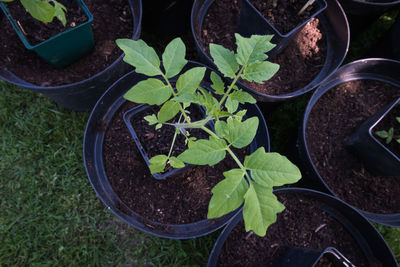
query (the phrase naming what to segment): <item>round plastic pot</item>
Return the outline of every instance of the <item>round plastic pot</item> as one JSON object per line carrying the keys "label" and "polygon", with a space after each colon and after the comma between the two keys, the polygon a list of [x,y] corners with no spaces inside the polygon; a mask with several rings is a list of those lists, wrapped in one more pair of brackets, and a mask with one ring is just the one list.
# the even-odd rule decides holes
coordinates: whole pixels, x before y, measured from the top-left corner
{"label": "round plastic pot", "polygon": [[[104,128],[99,128],[99,124],[108,125],[117,111],[126,101],[123,97],[124,93],[138,82],[148,78],[134,72],[130,72],[121,78],[108,89],[99,100],[92,111],[86,127],[83,144],[84,163],[88,177],[92,185],[98,196],[106,206],[110,210],[118,217],[133,227],[150,234],[161,237],[175,239],[185,239],[194,238],[206,235],[218,229],[223,226],[236,214],[240,211],[240,208],[224,216],[212,220],[207,219],[192,223],[179,225],[165,224],[148,220],[125,205],[112,188],[108,180],[103,163],[103,142],[105,134]],[[262,114],[257,105],[244,105],[248,116],[257,116],[260,120],[258,131],[254,140],[255,147],[263,146],[269,152],[269,136],[267,127]],[[196,66],[205,66],[201,64],[193,62],[189,62],[185,67],[183,71]],[[209,77],[211,69],[207,68],[205,77]],[[205,83],[210,83],[210,81],[205,81]]]}
{"label": "round plastic pot", "polygon": [[0,7],[12,25],[18,36],[26,48],[35,52],[42,58],[56,68],[62,68],[76,61],[91,51],[94,45],[94,39],[91,24],[93,20],[93,16],[87,8],[82,0],[77,0],[77,3],[83,11],[87,18],[87,21],[73,28],[71,28],[52,37],[36,45],[31,45],[19,28],[4,3],[0,3]]}
{"label": "round plastic pot", "polygon": [[[33,84],[26,81],[17,76],[9,70],[0,67],[0,79],[4,80],[10,83],[34,92],[40,93],[46,96],[62,106],[66,108],[78,111],[90,111],[93,107],[98,99],[111,84],[124,74],[133,69],[122,60],[124,55],[121,55],[120,57],[105,69],[89,78],[81,81],[65,85],[44,87]],[[136,39],[139,38],[141,26],[142,10],[142,0],[128,0],[133,18],[133,30],[132,39]],[[2,18],[0,12],[0,21]]]}
{"label": "round plastic pot", "polygon": [[[324,65],[320,72],[309,84],[302,88],[291,93],[279,95],[268,95],[257,91],[251,88],[246,86],[243,83],[237,82],[240,87],[254,95],[258,101],[267,102],[276,102],[283,101],[302,95],[315,88],[341,65],[347,53],[350,40],[350,34],[346,16],[339,3],[335,0],[327,0],[328,6],[324,11],[317,16],[321,23],[323,31],[326,37],[327,45],[327,53]],[[191,21],[192,32],[200,58],[207,65],[215,67],[212,60],[202,48],[197,38],[201,35],[204,18],[211,5],[215,0],[195,0],[192,10]]]}
{"label": "round plastic pot", "polygon": [[367,16],[374,16],[378,15],[382,13],[389,8],[395,8],[395,7],[400,5],[400,0],[391,1],[385,2],[379,2],[360,0],[339,0],[342,5],[344,10],[345,10],[346,14],[354,15]]}
{"label": "round plastic pot", "polygon": [[365,167],[371,172],[385,176],[400,176],[400,159],[383,144],[384,140],[376,138],[373,133],[375,127],[394,107],[400,103],[400,98],[389,105],[384,107],[361,124],[349,138],[345,142],[346,147],[364,162]]}
{"label": "round plastic pot", "polygon": [[[382,237],[374,227],[359,213],[354,209],[342,201],[332,196],[315,190],[295,188],[287,188],[275,190],[274,193],[278,195],[282,193],[289,194],[300,194],[306,196],[310,196],[322,203],[324,206],[324,212],[326,212],[343,225],[345,229],[349,232],[367,258],[373,263],[375,259],[380,261],[383,266],[398,266],[394,256],[386,243]],[[219,236],[210,254],[207,267],[212,267],[217,265],[220,252],[224,244],[230,233],[242,219],[242,215],[240,214],[229,222]],[[308,266],[306,265],[289,265],[292,266]],[[290,236],[290,232],[288,232],[288,239]]]}
{"label": "round plastic pot", "polygon": [[[307,145],[306,132],[307,122],[312,109],[320,97],[329,90],[342,83],[360,79],[370,79],[385,82],[400,87],[400,78],[399,74],[400,62],[392,60],[375,58],[365,59],[352,62],[342,67],[332,75],[315,91],[306,108],[299,135],[298,146],[300,158],[307,174],[310,178],[314,178],[324,185],[324,189],[334,195],[335,195],[334,191],[327,184],[319,173],[311,158]],[[359,210],[362,214],[370,220],[380,224],[397,227],[400,226],[400,213],[388,214],[382,214]]]}
{"label": "round plastic pot", "polygon": [[269,22],[249,0],[242,0],[238,25],[237,24],[238,33],[245,37],[249,37],[254,34],[265,35],[274,35],[271,42],[277,45],[268,53],[270,58],[274,57],[285,49],[290,43],[297,34],[310,20],[318,15],[327,8],[327,4],[325,0],[320,0],[315,2],[314,5],[317,6],[317,10],[313,14],[300,24],[295,27],[287,33],[283,33],[279,31],[276,27]]}

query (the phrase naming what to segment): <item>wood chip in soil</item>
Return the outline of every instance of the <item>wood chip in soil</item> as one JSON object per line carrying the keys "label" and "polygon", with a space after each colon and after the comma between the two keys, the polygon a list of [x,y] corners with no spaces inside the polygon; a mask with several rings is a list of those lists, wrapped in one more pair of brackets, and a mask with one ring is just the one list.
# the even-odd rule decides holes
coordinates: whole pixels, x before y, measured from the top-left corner
{"label": "wood chip in soil", "polygon": [[[280,69],[274,77],[262,84],[252,83],[245,81],[241,81],[246,85],[264,94],[271,95],[280,95],[290,93],[298,90],[309,84],[318,74],[321,70],[324,64],[326,58],[327,44],[318,18],[313,18],[301,31],[292,43],[279,55],[271,61],[280,65]],[[234,34],[239,16],[239,12],[240,8],[237,0],[216,0],[209,9],[204,19],[201,32],[201,36],[197,36],[198,40],[204,51],[210,56],[209,47],[209,43],[217,43],[231,50],[236,49]]]}
{"label": "wood chip in soil", "polygon": [[362,122],[375,113],[382,107],[390,103],[400,96],[400,88],[381,82],[369,80],[356,80],[336,86],[323,95],[314,106],[308,119],[306,130],[306,139],[311,158],[321,176],[337,196],[358,208],[366,211],[384,214],[400,213],[400,177],[385,177],[371,174],[365,168],[362,162],[355,157],[344,147],[343,142]]}
{"label": "wood chip in soil", "polygon": [[[224,160],[213,167],[205,166],[196,166],[175,177],[162,180],[157,180],[152,177],[139,152],[122,118],[122,113],[135,105],[131,103],[125,103],[114,117],[106,132],[103,147],[103,159],[107,176],[113,189],[123,202],[133,211],[150,221],[158,222],[168,224],[186,224],[206,219],[209,201],[211,197],[211,190],[219,181],[223,179],[223,172],[236,167],[236,163],[228,157]],[[241,150],[240,158],[244,159],[244,154],[248,154],[248,150]]]}
{"label": "wood chip in soil", "polygon": [[91,53],[78,61],[62,69],[55,69],[49,64],[45,62],[33,52],[26,49],[20,40],[6,17],[0,15],[0,28],[2,32],[2,38],[0,38],[0,68],[6,69],[10,71],[18,77],[30,83],[41,86],[57,86],[82,81],[102,71],[116,60],[122,55],[122,51],[116,46],[115,40],[119,38],[131,38],[133,33],[133,23],[132,16],[129,4],[127,0],[85,0],[86,5],[92,14],[94,18],[92,25],[95,42],[95,47]]}
{"label": "wood chip in soil", "polygon": [[[285,205],[286,209],[277,216],[277,222],[271,225],[268,229],[265,237],[260,237],[254,234],[250,234],[245,231],[244,224],[240,223],[233,229],[221,250],[217,266],[274,266],[275,262],[285,251],[288,247],[300,247],[323,251],[327,247],[332,246],[336,248],[357,266],[369,266],[362,251],[356,242],[343,225],[325,211],[323,210],[324,204],[313,197],[302,194],[294,193],[278,193],[278,199]],[[378,262],[375,266],[381,266]],[[333,206],[328,208],[334,210]]]}

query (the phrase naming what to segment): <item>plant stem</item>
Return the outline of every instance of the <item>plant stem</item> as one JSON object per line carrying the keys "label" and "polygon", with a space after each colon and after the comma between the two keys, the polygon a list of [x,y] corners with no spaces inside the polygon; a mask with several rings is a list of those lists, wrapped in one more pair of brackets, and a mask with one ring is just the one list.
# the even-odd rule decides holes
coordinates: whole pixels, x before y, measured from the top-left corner
{"label": "plant stem", "polygon": [[315,0],[310,0],[306,2],[306,3],[297,14],[298,15],[300,16],[305,10],[315,2]]}
{"label": "plant stem", "polygon": [[244,68],[244,66],[242,66],[237,75],[236,75],[234,79],[223,96],[219,102],[217,106],[217,109],[221,108],[220,107],[226,99],[233,88],[238,80],[241,76],[243,72]]}
{"label": "plant stem", "polygon": [[[176,139],[178,133],[175,131],[174,134],[170,149],[167,158],[168,156],[168,160],[169,159],[172,153],[172,152]],[[181,114],[178,120],[178,124],[179,123],[182,117],[182,114]]]}

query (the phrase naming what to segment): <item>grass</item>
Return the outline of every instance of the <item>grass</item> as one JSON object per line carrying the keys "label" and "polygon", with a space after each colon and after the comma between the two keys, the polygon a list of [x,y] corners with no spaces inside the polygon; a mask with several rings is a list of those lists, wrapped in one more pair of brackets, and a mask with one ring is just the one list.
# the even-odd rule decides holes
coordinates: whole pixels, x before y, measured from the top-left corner
{"label": "grass", "polygon": [[[140,232],[127,226],[108,211],[97,197],[86,176],[82,158],[82,143],[85,124],[89,114],[70,111],[55,104],[43,96],[18,88],[0,81],[0,211],[0,266],[32,265],[37,266],[92,266],[96,265],[135,266],[205,266],[212,246],[219,232],[193,240],[168,240],[154,237]],[[310,94],[300,98],[286,102],[267,114],[267,120],[271,134],[272,151],[286,152],[296,131]],[[378,226],[379,229],[400,262],[400,229]]]}

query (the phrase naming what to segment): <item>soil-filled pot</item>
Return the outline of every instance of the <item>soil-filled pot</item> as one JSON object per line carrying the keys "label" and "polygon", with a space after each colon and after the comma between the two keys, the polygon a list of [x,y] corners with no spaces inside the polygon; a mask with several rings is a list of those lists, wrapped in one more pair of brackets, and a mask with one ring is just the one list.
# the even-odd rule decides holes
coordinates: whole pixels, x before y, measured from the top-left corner
{"label": "soil-filled pot", "polygon": [[[99,100],[92,112],[87,125],[84,140],[84,158],[86,170],[90,181],[98,196],[113,213],[130,225],[147,233],[166,238],[182,239],[202,236],[212,232],[225,225],[240,208],[224,216],[214,219],[206,219],[208,204],[211,197],[211,188],[223,178],[222,173],[232,167],[233,160],[227,158],[213,167],[207,166],[194,166],[183,173],[163,180],[154,179],[136,146],[134,141],[123,119],[123,113],[136,105],[123,99],[123,94],[139,81],[146,79],[143,75],[132,72],[124,76],[111,86]],[[261,112],[256,105],[245,105],[248,117],[259,116],[260,124],[252,146],[258,147],[262,146],[269,151],[269,140],[268,131]],[[189,67],[198,66],[204,66],[198,63],[191,62],[185,66],[184,71]],[[205,77],[209,77],[210,69],[207,69]],[[201,85],[207,88],[208,81]]]}
{"label": "soil-filled pot", "polygon": [[[287,47],[284,51],[271,60],[280,65],[280,69],[274,77],[260,85],[242,81],[238,82],[239,86],[253,94],[259,101],[268,102],[274,102],[283,101],[303,94],[313,89],[340,66],[347,52],[350,39],[347,19],[340,5],[334,0],[327,0],[328,5],[326,9],[304,27]],[[238,31],[237,27],[240,11],[240,1],[216,0],[196,0],[193,6],[191,20],[192,31],[200,57],[207,64],[212,66],[209,50],[209,43],[218,43],[232,50],[236,48],[234,34]]]}
{"label": "soil-filled pot", "polygon": [[308,103],[302,124],[299,140],[300,157],[303,161],[307,176],[315,178],[322,183],[326,190],[360,210],[361,213],[369,219],[378,223],[391,226],[400,226],[400,176],[388,177],[370,173],[361,159],[352,154],[345,146],[345,142],[361,124],[383,107],[391,103],[400,96],[400,62],[386,59],[365,59],[350,63],[342,67],[318,88]]}
{"label": "soil-filled pot", "polygon": [[[265,237],[260,237],[250,233],[246,233],[243,225],[241,216],[237,216],[227,225],[218,238],[211,252],[207,266],[280,266],[275,264],[282,262],[282,258],[289,249],[296,247],[322,252],[329,247],[335,247],[345,257],[356,266],[398,266],[392,253],[380,234],[362,215],[345,203],[332,196],[313,190],[293,188],[274,190],[277,197],[287,208],[278,215],[276,223],[270,226]],[[306,265],[288,265],[292,266],[308,266]]]}
{"label": "soil-filled pot", "polygon": [[140,34],[142,11],[142,0],[124,0],[102,1],[86,0],[85,4],[93,15],[93,31],[95,42],[95,47],[91,53],[72,64],[62,69],[54,69],[51,65],[46,63],[33,52],[26,50],[6,18],[0,13],[0,28],[4,37],[0,39],[0,78],[13,84],[35,92],[42,93],[59,104],[67,108],[79,111],[90,111],[98,99],[111,84],[124,74],[131,70],[130,66],[122,61],[123,53],[115,44],[115,40],[119,38],[128,38],[137,39]]}
{"label": "soil-filled pot", "polygon": [[[25,34],[33,35],[33,33],[24,33],[20,17],[15,17],[15,19],[4,3],[0,3],[0,7],[12,25],[18,36],[26,48],[35,52],[46,61],[57,68],[65,67],[90,52],[94,45],[94,39],[91,24],[93,20],[93,16],[87,8],[82,0],[78,0],[75,2],[66,2],[70,8],[68,15],[68,19],[73,8],[76,14],[77,12],[75,20],[71,23],[77,23],[76,27],[70,27],[66,26],[63,28],[59,26],[59,32],[48,39],[44,38],[45,40],[38,43],[37,44],[35,39],[29,40],[25,36]],[[23,12],[23,8],[22,4],[14,2],[16,8]],[[31,19],[30,23],[35,22],[33,18],[26,16]]]}

